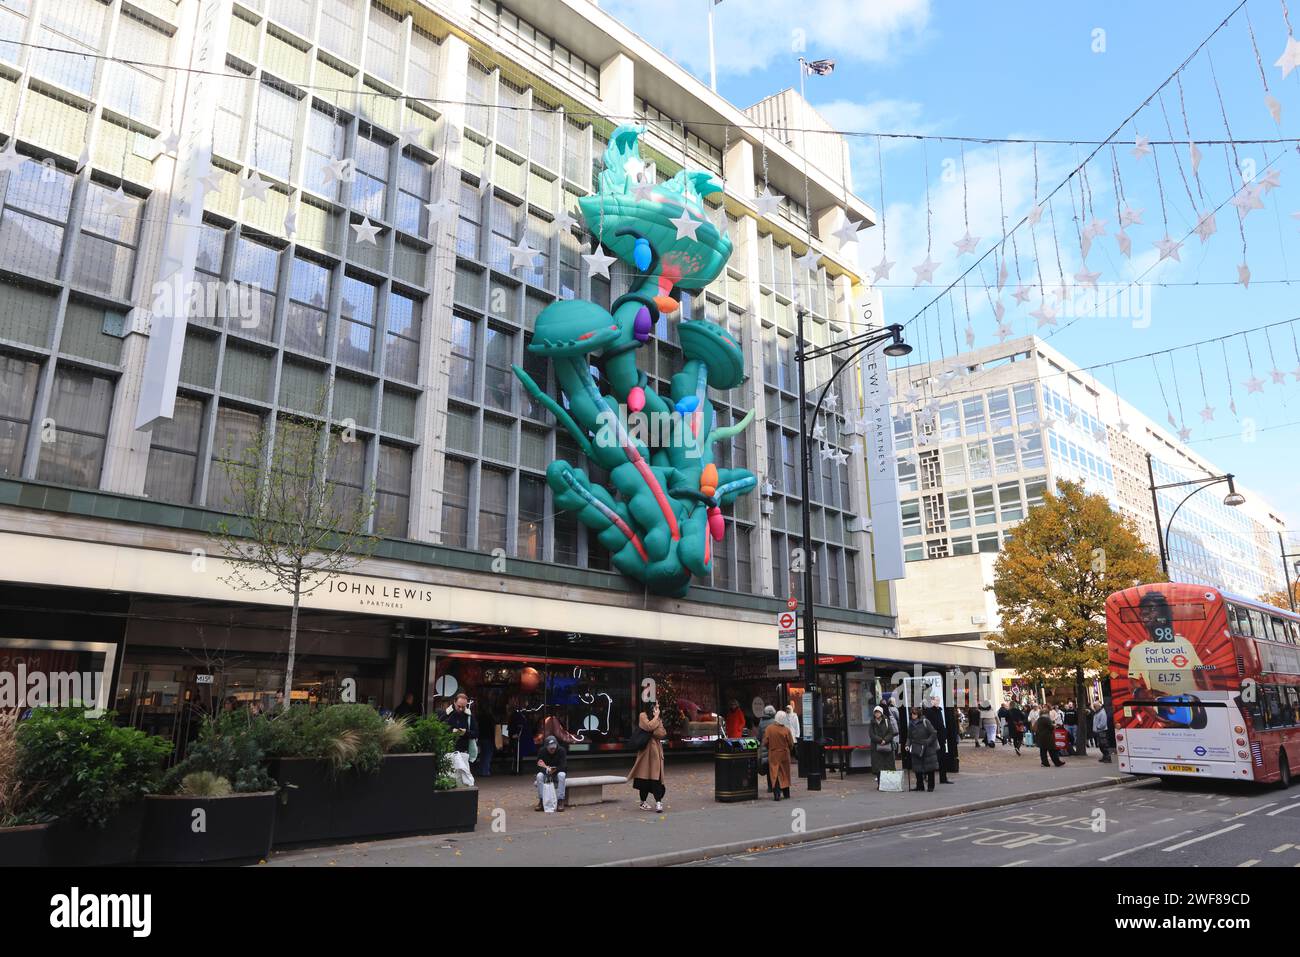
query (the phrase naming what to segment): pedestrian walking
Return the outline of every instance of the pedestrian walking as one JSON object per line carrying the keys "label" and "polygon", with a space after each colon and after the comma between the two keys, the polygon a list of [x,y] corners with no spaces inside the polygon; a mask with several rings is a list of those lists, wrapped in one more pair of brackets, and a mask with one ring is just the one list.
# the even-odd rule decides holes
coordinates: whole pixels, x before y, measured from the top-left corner
{"label": "pedestrian walking", "polygon": [[1020,756],[1028,723],[1027,717],[1018,704],[1011,702],[1006,709],[1006,717],[1007,733],[1012,744],[1016,755]]}
{"label": "pedestrian walking", "polygon": [[759,763],[760,771],[767,776],[767,792],[772,793],[772,786],[768,751],[765,741],[765,731],[775,720],[776,710],[774,706],[768,704],[764,709],[764,713],[759,722],[757,733],[759,744]]}
{"label": "pedestrian walking", "polygon": [[784,712],[777,712],[773,722],[765,729],[764,742],[768,752],[769,774],[775,801],[790,797],[791,769],[791,752],[795,743],[787,724],[788,715]]}
{"label": "pedestrian walking", "polygon": [[1098,702],[1092,718],[1092,729],[1097,746],[1101,752],[1100,763],[1112,763],[1109,747],[1109,722],[1104,703]]}
{"label": "pedestrian walking", "polygon": [[940,755],[939,732],[925,715],[920,707],[913,707],[911,713],[911,721],[908,732],[908,742],[912,768],[917,780],[916,791],[935,791],[935,773],[940,767]]}
{"label": "pedestrian walking", "polygon": [[891,718],[887,716],[881,706],[876,706],[873,710],[873,717],[868,729],[871,746],[871,772],[877,775],[883,770],[896,770],[895,747],[897,730]]}
{"label": "pedestrian walking", "polygon": [[1040,751],[1040,758],[1043,767],[1049,767],[1049,756],[1052,765],[1059,767],[1063,764],[1056,749],[1054,732],[1056,725],[1051,716],[1050,712],[1040,712],[1033,729],[1036,741]]}
{"label": "pedestrian walking", "polygon": [[1062,713],[1062,722],[1066,729],[1069,743],[1069,754],[1077,753],[1078,747],[1078,734],[1079,712],[1073,701],[1067,701]]}
{"label": "pedestrian walking", "polygon": [[639,715],[638,724],[639,735],[634,735],[634,742],[639,744],[637,757],[629,776],[640,797],[640,810],[652,810],[648,797],[653,796],[655,801],[653,810],[660,813],[664,810],[662,801],[666,791],[664,783],[664,757],[661,741],[667,733],[663,726],[658,703],[646,703],[644,711]]}
{"label": "pedestrian walking", "polygon": [[800,738],[801,732],[801,725],[793,703],[792,702],[787,705],[786,712],[787,716],[786,721],[786,726],[796,743]]}
{"label": "pedestrian walking", "polygon": [[979,704],[980,727],[988,748],[995,748],[995,741],[998,737],[998,716],[994,711],[990,702],[986,700]]}

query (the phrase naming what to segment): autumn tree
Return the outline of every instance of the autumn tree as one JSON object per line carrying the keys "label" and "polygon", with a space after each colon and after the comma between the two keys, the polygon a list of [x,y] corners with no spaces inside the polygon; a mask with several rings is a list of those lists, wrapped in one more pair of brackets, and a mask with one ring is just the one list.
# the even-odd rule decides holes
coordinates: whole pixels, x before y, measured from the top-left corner
{"label": "autumn tree", "polygon": [[[1076,705],[1083,708],[1085,672],[1104,672],[1107,665],[1105,603],[1110,593],[1139,584],[1165,580],[1158,559],[1144,545],[1133,522],[1113,511],[1106,497],[1088,493],[1079,482],[1057,481],[1055,493],[1045,493],[1043,504],[1030,510],[996,559],[992,589],[998,602],[1002,632],[988,643],[993,650],[1004,655],[1008,665],[1027,677],[1050,682],[1074,681]],[[1082,754],[1086,732],[1076,736]]]}
{"label": "autumn tree", "polygon": [[357,440],[350,423],[334,428],[318,411],[312,415],[280,415],[272,428],[259,428],[243,449],[228,449],[222,457],[229,492],[223,507],[232,517],[218,521],[211,532],[215,547],[231,564],[221,580],[238,589],[253,591],[275,590],[288,595],[291,604],[283,708],[289,708],[296,657],[300,600],[370,556],[380,540],[369,531],[376,504],[374,489],[340,481],[342,475],[362,472],[366,446]]}
{"label": "autumn tree", "polygon": [[1291,586],[1291,595],[1289,599],[1286,591],[1271,592],[1261,596],[1260,601],[1278,608],[1286,610],[1300,608],[1300,581],[1292,581]]}

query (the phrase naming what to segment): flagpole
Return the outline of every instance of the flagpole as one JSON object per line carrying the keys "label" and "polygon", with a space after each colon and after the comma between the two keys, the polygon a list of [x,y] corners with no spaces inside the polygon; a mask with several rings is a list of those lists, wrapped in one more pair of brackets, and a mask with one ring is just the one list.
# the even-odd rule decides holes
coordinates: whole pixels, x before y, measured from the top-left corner
{"label": "flagpole", "polygon": [[714,17],[713,8],[718,0],[706,0],[708,7],[708,42],[709,52],[710,86],[713,92],[717,93],[716,66],[714,39]]}

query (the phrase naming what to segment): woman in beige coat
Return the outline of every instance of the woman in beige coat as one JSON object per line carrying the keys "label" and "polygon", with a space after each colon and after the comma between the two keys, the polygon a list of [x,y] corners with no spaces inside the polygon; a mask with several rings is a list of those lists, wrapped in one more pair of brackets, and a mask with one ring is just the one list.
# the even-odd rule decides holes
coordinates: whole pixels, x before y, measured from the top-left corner
{"label": "woman in beige coat", "polygon": [[786,723],[786,712],[778,712],[775,717],[775,721],[766,728],[763,742],[768,752],[769,776],[776,801],[790,797],[791,771],[791,754],[794,744],[794,739]]}
{"label": "woman in beige coat", "polygon": [[666,790],[663,781],[664,758],[661,740],[668,734],[664,728],[657,703],[647,704],[645,711],[640,714],[638,720],[640,730],[649,735],[649,739],[640,749],[629,777],[640,796],[642,810],[652,810],[648,797],[653,795],[655,802],[653,810],[660,813],[664,810],[662,802]]}

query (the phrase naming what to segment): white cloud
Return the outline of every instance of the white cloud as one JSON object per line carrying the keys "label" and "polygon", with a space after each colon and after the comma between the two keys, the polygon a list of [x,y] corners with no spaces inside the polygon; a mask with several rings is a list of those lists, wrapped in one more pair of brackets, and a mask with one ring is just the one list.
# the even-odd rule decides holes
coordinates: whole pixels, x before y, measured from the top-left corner
{"label": "white cloud", "polygon": [[[720,74],[742,75],[765,68],[778,61],[788,61],[791,84],[797,81],[796,57],[806,55],[811,59],[829,57],[868,63],[888,62],[915,42],[930,20],[930,0],[805,0],[799,4],[783,0],[727,0],[714,7],[716,63]],[[652,4],[625,0],[606,0],[601,6],[668,55],[700,75],[708,70],[707,27],[704,17],[706,0],[661,0]]]}

